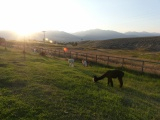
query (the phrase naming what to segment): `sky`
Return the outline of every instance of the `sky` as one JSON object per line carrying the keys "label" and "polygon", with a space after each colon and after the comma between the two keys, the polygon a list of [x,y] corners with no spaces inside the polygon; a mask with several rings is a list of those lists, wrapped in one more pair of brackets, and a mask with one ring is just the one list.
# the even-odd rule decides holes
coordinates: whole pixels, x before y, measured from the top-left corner
{"label": "sky", "polygon": [[93,29],[111,30],[124,33],[124,32],[133,31],[141,32],[143,31],[152,32],[156,32],[160,33],[160,0],[0,0],[0,30],[12,30],[21,34],[27,34],[33,32],[53,30],[57,30],[66,32],[71,33]]}

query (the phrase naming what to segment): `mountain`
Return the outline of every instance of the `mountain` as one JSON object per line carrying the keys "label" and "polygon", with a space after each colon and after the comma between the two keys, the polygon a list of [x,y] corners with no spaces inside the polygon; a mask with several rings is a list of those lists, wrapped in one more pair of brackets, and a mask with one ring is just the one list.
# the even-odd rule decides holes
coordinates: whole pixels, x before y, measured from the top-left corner
{"label": "mountain", "polygon": [[[61,31],[46,31],[45,33],[45,37],[49,39],[50,40],[62,42],[67,42],[78,41],[82,40],[77,36],[73,35],[72,34]],[[14,32],[10,31],[0,31],[0,37],[2,37],[8,40],[13,40],[22,39],[22,37],[18,36],[19,35]],[[42,32],[38,32],[31,34],[28,36],[26,36],[30,39],[39,40],[43,40],[44,36],[44,33]]]}
{"label": "mountain", "polygon": [[[159,36],[160,36],[160,33],[156,33],[142,32],[130,32],[122,33],[114,31],[108,30],[93,29],[91,30],[83,31],[74,33],[72,34],[61,31],[46,31],[44,36],[50,40],[51,40],[59,42],[69,42],[85,40],[106,40],[120,38],[127,38],[142,37]],[[0,37],[2,37],[8,40],[13,40],[22,39],[22,36],[21,39],[19,35],[12,31],[0,31]],[[32,34],[26,37],[30,38],[28,39],[41,40],[42,42],[44,35],[44,33],[40,31]]]}
{"label": "mountain", "polygon": [[142,32],[126,32],[125,34],[131,37],[145,37],[156,36],[160,36],[160,33],[156,33]]}
{"label": "mountain", "polygon": [[[46,31],[45,33],[45,37],[49,39],[50,40],[56,41],[59,42],[57,41],[62,42],[67,42],[80,41],[80,38],[74,35],[61,31]],[[36,33],[35,33],[30,36],[32,39],[41,40],[43,40],[44,36],[44,33],[40,32]]]}
{"label": "mountain", "polygon": [[[80,38],[74,35],[61,31],[46,31],[45,33],[45,37],[49,39],[50,40],[56,41],[59,42],[57,41],[62,42],[69,42],[76,41],[80,41]],[[36,33],[35,33],[30,36],[30,38],[37,40],[43,40],[44,36],[44,33],[40,32]]]}
{"label": "mountain", "polygon": [[46,33],[46,37],[51,40],[60,41],[67,42],[76,41],[80,41],[80,38],[79,37],[65,32],[61,31],[47,31]]}
{"label": "mountain", "polygon": [[85,48],[107,49],[120,49],[133,50],[137,49],[153,51],[160,51],[160,36],[157,36],[153,37],[144,37],[128,38],[123,38],[108,40],[102,40],[88,41],[90,40],[86,41],[82,41],[78,43],[78,46],[82,48],[83,48],[87,47]]}
{"label": "mountain", "polygon": [[14,40],[18,39],[18,36],[15,32],[11,31],[0,31],[0,37],[4,38],[8,40]]}
{"label": "mountain", "polygon": [[79,32],[74,33],[74,35],[81,37],[81,39],[86,40],[104,40],[116,38],[124,38],[128,37],[128,36],[122,33],[117,32],[115,31],[107,30],[93,29],[94,30],[90,30]]}

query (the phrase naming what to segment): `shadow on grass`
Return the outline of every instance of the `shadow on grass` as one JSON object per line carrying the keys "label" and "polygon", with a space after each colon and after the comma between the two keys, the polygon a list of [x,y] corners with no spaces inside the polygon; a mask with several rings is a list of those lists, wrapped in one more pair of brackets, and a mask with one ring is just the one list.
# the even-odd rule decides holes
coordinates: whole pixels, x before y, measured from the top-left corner
{"label": "shadow on grass", "polygon": [[10,88],[18,88],[25,87],[27,84],[27,82],[23,80],[18,80],[10,81],[10,80],[9,76],[8,78],[0,78],[0,87],[3,88],[7,88],[5,87]]}
{"label": "shadow on grass", "polygon": [[[120,86],[116,86],[112,87],[107,84],[107,82],[96,82],[95,85],[97,88],[97,92],[104,90],[106,90],[106,92],[109,92],[113,94],[113,95],[117,95],[122,97],[121,100],[122,105],[124,105],[126,107],[130,107],[134,104],[132,103],[137,104],[142,104],[148,106],[153,106],[155,107],[154,103],[157,104],[158,104],[160,100],[160,96],[156,95],[148,94],[136,89],[124,86],[121,88],[118,87]],[[137,101],[136,103],[134,102]]]}
{"label": "shadow on grass", "polygon": [[150,101],[159,102],[160,101],[160,97],[157,96],[157,97],[150,95],[148,95],[138,90],[128,87],[124,87],[122,90],[123,93],[127,96],[132,96],[133,97],[140,98],[140,99],[145,101],[146,100]]}
{"label": "shadow on grass", "polygon": [[7,64],[0,64],[0,67],[7,67]]}
{"label": "shadow on grass", "polygon": [[11,82],[9,81],[9,77],[5,77],[7,78],[0,78],[0,88],[10,87],[11,86]]}

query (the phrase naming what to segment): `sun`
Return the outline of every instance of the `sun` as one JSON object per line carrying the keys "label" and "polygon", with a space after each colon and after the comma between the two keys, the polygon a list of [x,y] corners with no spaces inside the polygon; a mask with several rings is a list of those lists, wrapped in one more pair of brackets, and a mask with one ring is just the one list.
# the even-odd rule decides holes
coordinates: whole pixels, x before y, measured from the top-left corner
{"label": "sun", "polygon": [[27,27],[28,26],[22,27],[20,26],[15,29],[14,30],[18,35],[19,36],[27,36],[33,33],[34,31]]}
{"label": "sun", "polygon": [[29,36],[31,34],[37,32],[35,31],[39,31],[39,28],[36,28],[36,27],[32,22],[27,19],[18,19],[18,17],[17,17],[14,22],[14,25],[11,26],[11,29],[16,32],[17,35],[21,37],[22,36]]}
{"label": "sun", "polygon": [[[91,29],[95,23],[93,19],[86,14],[85,13],[86,11],[76,2],[71,1],[73,0],[38,0],[16,0],[8,4],[9,3],[4,1],[3,5],[4,4],[6,4],[6,6],[10,5],[9,8],[11,9],[6,9],[4,5],[0,7],[0,9],[3,8],[2,10],[4,9],[1,16],[0,17],[0,29],[12,30],[15,31],[18,36],[26,36],[36,32],[46,31],[53,30],[65,31],[66,32],[73,33],[82,30]],[[2,15],[6,16],[3,17]],[[1,9],[0,12],[1,14]]]}

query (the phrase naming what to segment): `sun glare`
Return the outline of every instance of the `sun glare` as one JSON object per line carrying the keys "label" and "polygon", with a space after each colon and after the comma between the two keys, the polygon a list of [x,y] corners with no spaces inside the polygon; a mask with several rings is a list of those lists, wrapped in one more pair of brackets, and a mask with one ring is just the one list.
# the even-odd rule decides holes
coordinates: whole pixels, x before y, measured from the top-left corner
{"label": "sun glare", "polygon": [[[52,30],[56,30],[68,32],[75,32],[79,31],[83,29],[88,29],[92,28],[95,23],[92,21],[94,21],[91,17],[87,15],[85,9],[82,9],[80,5],[76,2],[74,2],[71,0],[63,1],[65,0],[41,0],[43,1],[34,0],[36,1],[30,0],[24,0],[26,1],[19,0],[15,0],[18,2],[14,2],[9,6],[10,8],[9,10],[5,10],[5,17],[0,17],[2,25],[0,23],[1,29],[13,30],[20,36],[26,36],[31,34],[31,33],[43,31]],[[44,9],[43,10],[44,4],[47,4]],[[8,5],[7,2],[2,3]],[[11,14],[11,8],[13,14]],[[37,1],[38,1],[38,5],[37,6]],[[15,3],[19,3],[20,4],[15,4]],[[36,5],[36,10],[35,8]]]}
{"label": "sun glare", "polygon": [[19,35],[17,36],[27,36],[33,33],[34,31],[26,27],[16,27],[18,28],[13,30]]}

